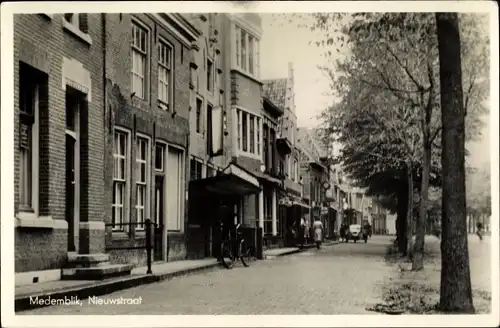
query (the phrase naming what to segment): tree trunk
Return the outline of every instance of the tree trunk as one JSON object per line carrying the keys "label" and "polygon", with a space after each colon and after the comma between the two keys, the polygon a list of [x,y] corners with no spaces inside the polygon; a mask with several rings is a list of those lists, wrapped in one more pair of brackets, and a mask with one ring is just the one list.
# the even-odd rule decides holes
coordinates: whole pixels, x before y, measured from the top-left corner
{"label": "tree trunk", "polygon": [[460,39],[457,13],[436,13],[438,45],[440,68],[442,139],[442,177],[443,181],[442,196],[442,214],[441,271],[440,310],[447,312],[470,313],[474,312],[469,264],[468,241],[466,222],[465,152],[465,114],[463,102],[462,79],[461,74]]}
{"label": "tree trunk", "polygon": [[412,255],[413,245],[412,247],[413,241],[412,239],[413,235],[413,180],[413,170],[411,165],[407,163],[407,178],[408,194],[407,203],[408,201],[407,216],[406,236],[407,242],[407,251],[405,255],[408,255],[411,260]]}
{"label": "tree trunk", "polygon": [[406,186],[399,191],[398,196],[397,224],[398,228],[397,234],[399,251],[403,256],[407,256],[407,240],[406,236],[407,226],[407,217],[408,195]]}
{"label": "tree trunk", "polygon": [[424,142],[423,161],[423,166],[421,186],[421,194],[419,208],[419,214],[416,221],[416,235],[414,249],[413,248],[412,267],[412,271],[419,271],[424,268],[424,264],[423,260],[424,256],[424,248],[426,227],[427,215],[427,211],[430,167],[431,157],[431,150],[427,142]]}

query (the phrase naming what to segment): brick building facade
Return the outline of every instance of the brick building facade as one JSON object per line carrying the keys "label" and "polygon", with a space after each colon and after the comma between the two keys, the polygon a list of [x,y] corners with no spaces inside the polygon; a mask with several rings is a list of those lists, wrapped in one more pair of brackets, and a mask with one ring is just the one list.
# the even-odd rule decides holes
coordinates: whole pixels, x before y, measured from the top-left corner
{"label": "brick building facade", "polygon": [[105,187],[106,246],[114,262],[136,264],[145,263],[146,252],[142,249],[132,249],[145,244],[145,220],[149,218],[156,224],[154,235],[154,260],[161,261],[181,260],[186,258],[186,242],[185,238],[187,205],[185,196],[189,172],[190,64],[192,60],[192,44],[199,35],[198,31],[179,14],[103,14],[105,18],[105,65],[106,89],[104,122],[105,128]]}
{"label": "brick building facade", "polygon": [[79,253],[84,254],[104,252],[104,206],[102,198],[104,191],[102,171],[104,150],[102,120],[103,89],[103,53],[101,16],[97,14],[36,14],[28,15],[14,15],[14,92],[15,208],[16,217],[15,244],[15,259],[16,284],[61,278],[60,268],[64,266],[69,254]]}

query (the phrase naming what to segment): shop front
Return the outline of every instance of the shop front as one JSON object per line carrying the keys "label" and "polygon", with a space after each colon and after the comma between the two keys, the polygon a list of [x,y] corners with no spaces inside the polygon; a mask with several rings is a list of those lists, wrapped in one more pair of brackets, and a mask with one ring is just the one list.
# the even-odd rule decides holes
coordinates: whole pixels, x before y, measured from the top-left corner
{"label": "shop front", "polygon": [[300,224],[301,218],[308,214],[310,211],[310,207],[304,202],[299,198],[289,195],[287,195],[280,199],[279,209],[280,207],[280,214],[283,222],[282,226],[284,238],[284,247],[294,247],[300,244],[301,240],[299,235],[300,229]]}
{"label": "shop front", "polygon": [[211,257],[219,257],[220,242],[227,238],[228,231],[238,223],[242,224],[242,230],[249,244],[256,246],[257,252],[261,249],[261,244],[257,239],[258,234],[256,225],[251,226],[243,222],[244,203],[243,198],[250,195],[256,195],[262,190],[256,176],[235,164],[230,164],[227,168],[213,177],[190,181],[188,193],[188,199],[187,248],[187,257],[191,259]]}

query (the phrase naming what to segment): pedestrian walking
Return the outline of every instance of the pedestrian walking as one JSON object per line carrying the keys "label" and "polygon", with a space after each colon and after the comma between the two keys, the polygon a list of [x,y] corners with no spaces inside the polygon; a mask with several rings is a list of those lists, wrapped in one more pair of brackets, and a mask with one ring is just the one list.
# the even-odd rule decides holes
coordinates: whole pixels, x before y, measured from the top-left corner
{"label": "pedestrian walking", "polygon": [[301,217],[301,218],[298,231],[298,236],[299,240],[300,248],[303,248],[306,235],[306,221],[304,217]]}
{"label": "pedestrian walking", "polygon": [[483,240],[482,233],[483,226],[481,222],[477,222],[477,230],[476,234],[477,234],[481,242]]}
{"label": "pedestrian walking", "polygon": [[322,240],[324,231],[323,224],[319,219],[320,218],[316,218],[313,224],[314,237],[317,249],[320,249],[320,247]]}

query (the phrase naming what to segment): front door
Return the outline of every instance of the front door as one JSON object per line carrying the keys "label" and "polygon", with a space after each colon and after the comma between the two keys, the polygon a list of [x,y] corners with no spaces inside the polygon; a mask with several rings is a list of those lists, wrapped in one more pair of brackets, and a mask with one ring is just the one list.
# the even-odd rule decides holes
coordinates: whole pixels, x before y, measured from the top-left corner
{"label": "front door", "polygon": [[66,133],[66,178],[65,176],[66,184],[66,193],[65,216],[66,220],[68,223],[68,251],[72,252],[76,251],[75,230],[75,185],[75,145],[76,143],[74,138],[70,135]]}
{"label": "front door", "polygon": [[164,214],[165,203],[164,190],[164,176],[158,175],[155,178],[155,204],[156,208],[155,212],[154,245],[154,261],[160,261],[164,260],[164,233],[165,229]]}

